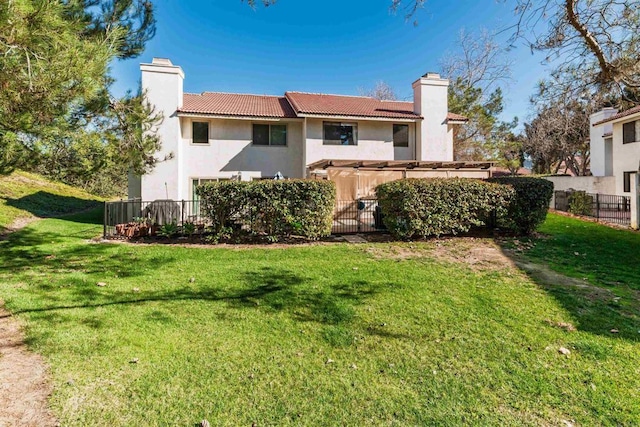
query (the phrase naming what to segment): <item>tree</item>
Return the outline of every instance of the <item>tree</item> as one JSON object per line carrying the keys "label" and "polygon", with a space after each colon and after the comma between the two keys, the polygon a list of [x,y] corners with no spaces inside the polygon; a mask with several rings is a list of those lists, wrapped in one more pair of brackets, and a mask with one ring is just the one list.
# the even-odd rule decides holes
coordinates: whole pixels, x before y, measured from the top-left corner
{"label": "tree", "polygon": [[[563,87],[571,90],[566,96],[584,91],[595,92],[615,92],[620,100],[626,104],[638,104],[640,88],[640,9],[637,0],[513,0],[516,22],[503,30],[512,33],[511,41],[524,40],[532,50],[548,52],[548,60],[557,63],[556,74],[562,74],[575,81],[573,85]],[[407,12],[406,19],[411,19],[424,4],[426,0],[392,0],[392,10],[402,8]]]}
{"label": "tree", "polygon": [[589,163],[589,117],[594,109],[588,104],[574,100],[568,100],[551,105],[544,103],[539,105],[537,114],[533,120],[525,125],[525,133],[524,150],[532,158],[534,171],[542,174],[558,173],[562,164],[575,175],[587,175]]}
{"label": "tree", "polygon": [[451,81],[448,94],[450,111],[468,117],[469,121],[458,128],[454,138],[454,160],[495,160],[500,157],[498,141],[503,141],[512,128],[517,125],[517,120],[506,123],[500,121],[498,116],[502,113],[504,105],[501,86],[510,80],[510,61],[503,55],[504,51],[487,31],[482,31],[479,36],[462,31],[459,38],[457,53],[445,55],[441,65],[442,71]]}
{"label": "tree", "polygon": [[398,99],[393,88],[387,83],[381,80],[376,83],[374,87],[370,89],[358,88],[359,95],[364,96],[371,97],[383,101],[394,101]]}
{"label": "tree", "polygon": [[113,80],[109,75],[109,64],[113,59],[134,57],[140,54],[146,42],[156,32],[151,2],[139,0],[13,0],[0,4],[0,93],[0,146],[3,150],[0,160],[0,172],[6,173],[17,167],[25,165],[25,159],[33,160],[40,154],[56,151],[56,146],[49,147],[46,143],[54,140],[53,135],[68,135],[71,129],[78,130],[81,122],[89,122],[100,116],[108,116],[114,104],[110,101],[108,89]]}

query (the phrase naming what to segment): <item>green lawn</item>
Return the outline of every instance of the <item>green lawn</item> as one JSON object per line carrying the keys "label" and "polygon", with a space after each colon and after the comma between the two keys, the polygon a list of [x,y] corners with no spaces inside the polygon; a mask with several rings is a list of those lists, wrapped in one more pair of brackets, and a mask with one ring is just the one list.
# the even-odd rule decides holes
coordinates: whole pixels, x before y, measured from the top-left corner
{"label": "green lawn", "polygon": [[[332,244],[269,249],[193,248],[92,243],[87,240],[101,232],[100,213],[40,221],[0,242],[0,294],[10,310],[25,322],[29,345],[49,362],[55,389],[50,403],[63,425],[178,425],[191,426],[205,418],[215,425],[560,425],[566,420],[581,425],[637,425],[640,421],[640,320],[630,307],[637,307],[638,275],[631,269],[640,247],[637,235],[551,215],[542,230],[550,236],[533,241],[534,248],[518,255],[520,262],[540,262],[579,279],[571,282],[549,283],[533,273],[529,275],[507,264],[468,263],[469,245],[490,250],[491,240],[454,240],[390,244]],[[568,356],[558,353],[561,346],[571,350]],[[593,234],[602,233],[591,247]]]}
{"label": "green lawn", "polygon": [[18,218],[29,218],[34,216],[45,217],[57,216],[97,206],[97,198],[79,189],[63,184],[50,181],[38,175],[20,171],[16,171],[9,176],[0,176],[0,234]]}

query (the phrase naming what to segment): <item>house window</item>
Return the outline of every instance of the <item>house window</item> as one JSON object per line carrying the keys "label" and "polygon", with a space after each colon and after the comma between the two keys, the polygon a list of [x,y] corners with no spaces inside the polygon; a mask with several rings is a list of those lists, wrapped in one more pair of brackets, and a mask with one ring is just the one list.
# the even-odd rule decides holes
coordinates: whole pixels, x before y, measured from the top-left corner
{"label": "house window", "polygon": [[349,123],[323,122],[324,133],[323,142],[324,145],[357,145],[357,123]]}
{"label": "house window", "polygon": [[287,125],[254,124],[253,127],[253,145],[270,146],[287,146]]}
{"label": "house window", "polygon": [[393,124],[393,147],[409,147],[409,125],[403,124]]}
{"label": "house window", "polygon": [[193,122],[192,126],[193,144],[209,144],[209,122]]}
{"label": "house window", "polygon": [[227,178],[205,178],[207,179],[199,178],[193,178],[192,181],[192,201],[191,212],[195,215],[199,214],[200,209],[200,205],[199,203],[200,199],[196,191],[197,187],[205,183],[212,182],[223,181],[227,181],[231,179]]}
{"label": "house window", "polygon": [[629,171],[627,172],[623,172],[623,190],[626,194],[627,193],[631,191],[631,180],[636,178],[632,175],[636,173],[635,171]]}
{"label": "house window", "polygon": [[623,144],[632,143],[637,141],[636,128],[636,124],[637,120],[632,122],[626,123],[623,124]]}

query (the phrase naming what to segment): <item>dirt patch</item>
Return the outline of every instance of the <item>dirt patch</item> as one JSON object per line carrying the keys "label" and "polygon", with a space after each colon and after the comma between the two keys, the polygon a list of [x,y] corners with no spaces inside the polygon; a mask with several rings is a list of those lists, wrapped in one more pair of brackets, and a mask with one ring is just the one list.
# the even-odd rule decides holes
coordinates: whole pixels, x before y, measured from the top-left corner
{"label": "dirt patch", "polygon": [[461,263],[476,271],[498,270],[515,267],[513,263],[493,240],[489,239],[470,237],[455,237],[415,243],[401,243],[368,247],[366,251],[376,258],[405,259],[430,258],[451,263]]}
{"label": "dirt patch", "polygon": [[47,401],[52,389],[47,379],[48,375],[47,368],[41,356],[27,350],[24,340],[24,335],[18,321],[0,306],[0,427],[19,426],[55,426],[59,425],[47,407]]}
{"label": "dirt patch", "polygon": [[19,230],[36,221],[41,218],[34,216],[29,217],[22,217],[18,218],[11,223],[7,228],[0,233],[0,241],[5,239],[9,234]]}

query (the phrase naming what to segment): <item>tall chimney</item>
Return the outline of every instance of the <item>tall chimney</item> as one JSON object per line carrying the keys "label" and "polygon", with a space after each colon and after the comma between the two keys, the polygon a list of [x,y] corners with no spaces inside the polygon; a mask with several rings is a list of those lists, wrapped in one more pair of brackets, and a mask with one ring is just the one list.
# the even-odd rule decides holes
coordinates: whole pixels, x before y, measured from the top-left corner
{"label": "tall chimney", "polygon": [[423,120],[417,125],[416,136],[416,161],[453,161],[453,138],[447,124],[448,102],[448,91],[449,81],[440,77],[438,73],[429,72],[413,83],[414,97],[414,112],[422,116]]}
{"label": "tall chimney", "polygon": [[183,189],[185,185],[179,177],[181,177],[181,134],[180,121],[175,112],[182,107],[184,73],[181,67],[173,65],[169,59],[159,58],[154,58],[151,64],[141,64],[141,85],[147,101],[155,107],[155,114],[159,113],[163,116],[163,120],[156,130],[161,142],[161,150],[155,155],[162,159],[171,152],[174,158],[157,164],[152,172],[141,177],[141,192],[140,196],[143,200],[170,199],[178,199],[185,196]]}

